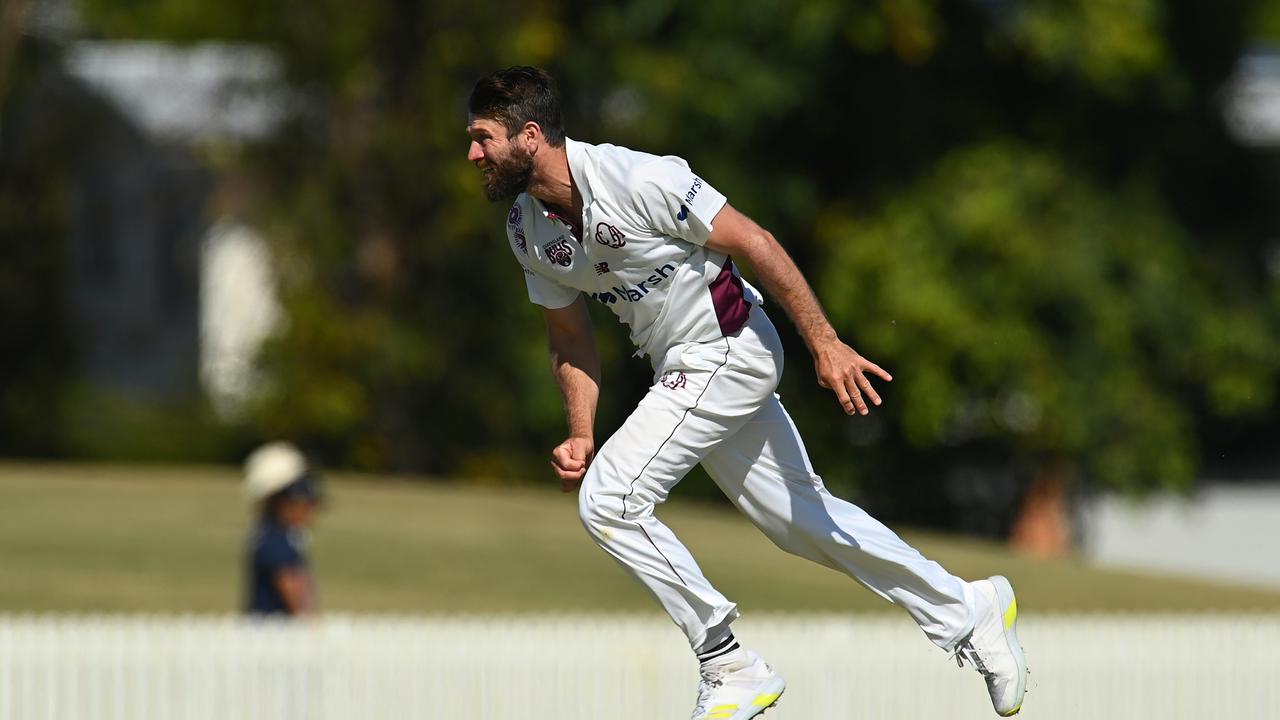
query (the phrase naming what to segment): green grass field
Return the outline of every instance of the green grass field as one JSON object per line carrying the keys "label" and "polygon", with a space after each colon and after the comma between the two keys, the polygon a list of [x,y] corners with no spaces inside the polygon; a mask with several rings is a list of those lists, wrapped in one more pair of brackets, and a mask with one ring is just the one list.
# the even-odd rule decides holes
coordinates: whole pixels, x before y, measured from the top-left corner
{"label": "green grass field", "polygon": [[[574,499],[551,489],[465,487],[336,475],[329,478],[330,503],[320,516],[314,535],[313,553],[323,609],[331,611],[429,613],[445,612],[656,611],[653,601],[587,538],[577,519]],[[218,612],[237,609],[241,592],[243,543],[250,518],[233,468],[217,468],[0,464],[0,611]],[[909,530],[903,533],[918,548],[961,576],[976,577],[1000,572],[1014,579],[1023,611],[1280,609],[1280,593],[1092,569],[1074,560],[1042,561],[1019,556],[995,544]],[[875,611],[890,606],[843,576],[781,552],[732,510],[676,499],[659,513],[688,544],[711,579],[746,611]]]}

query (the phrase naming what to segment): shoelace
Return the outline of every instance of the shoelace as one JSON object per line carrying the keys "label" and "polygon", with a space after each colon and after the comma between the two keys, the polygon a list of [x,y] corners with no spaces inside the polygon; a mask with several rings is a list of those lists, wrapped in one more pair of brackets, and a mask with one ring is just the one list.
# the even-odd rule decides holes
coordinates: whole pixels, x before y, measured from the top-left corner
{"label": "shoelace", "polygon": [[714,667],[701,668],[701,679],[698,689],[698,698],[692,716],[693,720],[698,720],[707,710],[713,691],[723,684],[723,678],[726,673],[726,668]]}
{"label": "shoelace", "polygon": [[958,667],[964,667],[964,661],[968,660],[983,677],[988,679],[992,679],[992,672],[987,668],[985,663],[977,652],[973,647],[970,641],[966,640],[956,647],[955,656]]}

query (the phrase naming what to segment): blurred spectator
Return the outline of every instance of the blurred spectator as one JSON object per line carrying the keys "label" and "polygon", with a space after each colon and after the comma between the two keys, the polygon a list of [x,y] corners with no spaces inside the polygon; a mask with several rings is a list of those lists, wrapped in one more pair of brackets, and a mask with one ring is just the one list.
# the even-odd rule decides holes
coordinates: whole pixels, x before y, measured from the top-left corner
{"label": "blurred spectator", "polygon": [[301,453],[290,443],[274,442],[258,448],[247,459],[245,467],[246,494],[255,505],[258,515],[255,527],[249,540],[246,611],[251,614],[306,615],[316,610],[315,586],[306,551],[306,532],[313,520],[320,497],[315,476]]}

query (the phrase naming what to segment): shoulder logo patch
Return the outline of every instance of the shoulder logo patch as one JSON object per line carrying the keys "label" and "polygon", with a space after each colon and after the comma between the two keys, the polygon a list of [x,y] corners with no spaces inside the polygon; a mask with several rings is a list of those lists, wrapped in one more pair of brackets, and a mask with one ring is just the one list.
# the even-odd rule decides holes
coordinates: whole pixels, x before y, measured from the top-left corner
{"label": "shoulder logo patch", "polygon": [[524,254],[528,255],[527,239],[522,229],[517,229],[514,233],[514,241],[516,245]]}
{"label": "shoulder logo patch", "polygon": [[521,225],[522,217],[522,211],[519,204],[514,204],[511,208],[508,215],[507,222],[508,226],[517,227]]}
{"label": "shoulder logo patch", "polygon": [[543,251],[549,261],[563,267],[567,267],[571,265],[574,252],[572,245],[566,240],[564,236],[560,236],[554,241],[543,246]]}

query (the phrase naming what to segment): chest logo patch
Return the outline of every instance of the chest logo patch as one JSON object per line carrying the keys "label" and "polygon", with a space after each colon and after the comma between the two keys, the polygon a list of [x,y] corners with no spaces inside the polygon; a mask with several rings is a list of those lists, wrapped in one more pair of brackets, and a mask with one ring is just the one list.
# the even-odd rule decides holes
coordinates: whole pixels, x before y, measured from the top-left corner
{"label": "chest logo patch", "polygon": [[620,248],[626,245],[626,240],[624,234],[616,227],[601,221],[596,227],[594,236],[596,241],[600,244],[612,248]]}
{"label": "chest logo patch", "polygon": [[563,267],[567,267],[571,265],[574,252],[572,245],[561,235],[554,241],[543,246],[543,251],[549,261]]}
{"label": "chest logo patch", "polygon": [[686,387],[687,382],[687,378],[684,372],[680,371],[671,371],[662,376],[660,383],[668,389],[677,390]]}
{"label": "chest logo patch", "polygon": [[528,252],[527,245],[527,239],[523,230],[517,229],[514,233],[514,241],[516,245],[526,256]]}

